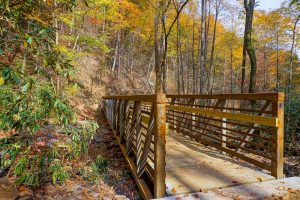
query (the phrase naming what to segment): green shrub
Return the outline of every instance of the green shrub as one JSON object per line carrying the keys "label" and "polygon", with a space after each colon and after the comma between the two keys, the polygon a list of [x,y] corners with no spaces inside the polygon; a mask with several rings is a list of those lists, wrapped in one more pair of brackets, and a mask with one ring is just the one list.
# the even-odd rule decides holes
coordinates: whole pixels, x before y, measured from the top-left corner
{"label": "green shrub", "polygon": [[102,173],[107,172],[108,168],[108,161],[107,159],[102,157],[103,156],[98,155],[95,161],[95,164],[99,172]]}

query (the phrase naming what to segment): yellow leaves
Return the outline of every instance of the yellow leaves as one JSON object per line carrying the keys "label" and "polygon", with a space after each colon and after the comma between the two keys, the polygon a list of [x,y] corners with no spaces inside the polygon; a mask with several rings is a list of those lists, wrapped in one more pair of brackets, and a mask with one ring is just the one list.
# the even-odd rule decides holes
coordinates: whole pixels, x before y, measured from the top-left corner
{"label": "yellow leaves", "polygon": [[0,86],[4,85],[5,81],[3,77],[1,75],[0,80]]}
{"label": "yellow leaves", "polygon": [[23,47],[26,49],[28,47],[28,43],[25,41],[24,40]]}
{"label": "yellow leaves", "polygon": [[55,3],[54,0],[43,0],[46,1],[47,5],[51,6],[52,5]]}
{"label": "yellow leaves", "polygon": [[48,25],[49,23],[49,21],[46,21],[40,18],[40,16],[36,15],[32,15],[25,13],[23,13],[24,17],[25,15],[27,19],[29,19],[39,22],[44,25]]}

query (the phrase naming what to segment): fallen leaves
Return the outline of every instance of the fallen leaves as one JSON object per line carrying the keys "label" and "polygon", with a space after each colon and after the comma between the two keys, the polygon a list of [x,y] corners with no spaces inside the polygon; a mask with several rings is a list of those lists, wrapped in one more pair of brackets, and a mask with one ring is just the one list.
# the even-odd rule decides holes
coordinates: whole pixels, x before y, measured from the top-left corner
{"label": "fallen leaves", "polygon": [[200,189],[199,192],[207,193],[209,191],[206,189]]}
{"label": "fallen leaves", "polygon": [[19,189],[19,193],[20,197],[32,197],[33,195],[32,189],[31,191],[29,188],[28,188],[24,186],[20,186]]}
{"label": "fallen leaves", "polygon": [[174,188],[172,188],[171,192],[174,193],[176,193],[176,189]]}
{"label": "fallen leaves", "polygon": [[256,179],[260,181],[258,182],[263,182],[263,179],[259,177]]}

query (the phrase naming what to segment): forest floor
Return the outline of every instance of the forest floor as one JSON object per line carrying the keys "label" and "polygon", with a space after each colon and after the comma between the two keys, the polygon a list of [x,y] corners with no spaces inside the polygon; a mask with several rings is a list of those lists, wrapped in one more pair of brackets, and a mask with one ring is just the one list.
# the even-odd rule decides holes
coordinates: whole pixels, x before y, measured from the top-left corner
{"label": "forest floor", "polygon": [[79,177],[76,179],[68,181],[66,184],[53,186],[52,184],[47,185],[44,187],[34,191],[34,199],[76,200],[80,200],[84,199],[91,200],[95,199],[112,200],[121,200],[125,199],[136,200],[141,199],[136,185],[127,165],[117,144],[114,139],[113,134],[102,112],[100,111],[94,112],[90,107],[85,114],[95,113],[95,119],[98,123],[99,127],[90,146],[89,153],[89,157],[94,161],[99,154],[108,161],[108,171],[102,174],[100,182],[96,184],[92,184],[85,182]]}

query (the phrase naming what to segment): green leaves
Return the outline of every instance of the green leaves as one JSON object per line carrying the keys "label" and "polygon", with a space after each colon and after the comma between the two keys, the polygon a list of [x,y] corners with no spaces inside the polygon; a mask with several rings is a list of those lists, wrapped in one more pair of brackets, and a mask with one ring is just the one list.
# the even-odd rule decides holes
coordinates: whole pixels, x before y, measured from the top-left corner
{"label": "green leaves", "polygon": [[7,67],[5,67],[2,71],[2,75],[5,80],[7,80],[9,78],[10,74],[10,69]]}
{"label": "green leaves", "polygon": [[70,168],[62,165],[62,163],[58,160],[54,160],[54,164],[53,165],[50,169],[52,174],[52,180],[53,184],[56,184],[58,182],[64,182],[70,175],[68,171],[70,171]]}
{"label": "green leaves", "polygon": [[33,40],[32,37],[28,37],[27,39],[27,43],[30,45],[32,45]]}
{"label": "green leaves", "polygon": [[12,76],[14,81],[20,86],[22,82],[21,83],[21,79],[19,75],[15,72],[15,74],[14,72]]}
{"label": "green leaves", "polygon": [[21,87],[21,91],[24,93],[27,92],[28,89],[30,85],[30,82],[27,82],[26,84]]}

